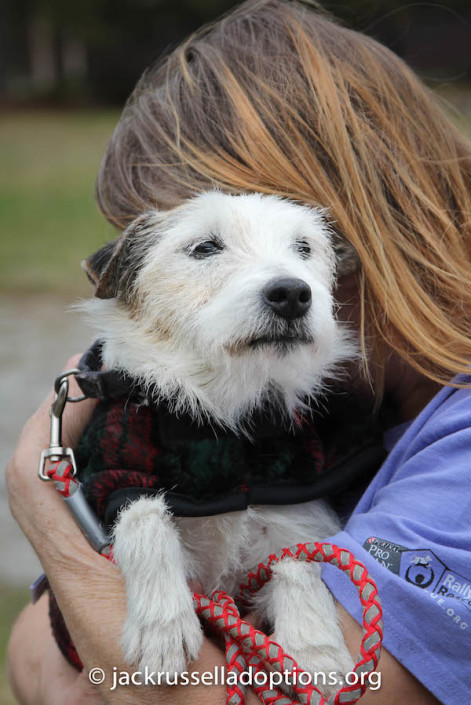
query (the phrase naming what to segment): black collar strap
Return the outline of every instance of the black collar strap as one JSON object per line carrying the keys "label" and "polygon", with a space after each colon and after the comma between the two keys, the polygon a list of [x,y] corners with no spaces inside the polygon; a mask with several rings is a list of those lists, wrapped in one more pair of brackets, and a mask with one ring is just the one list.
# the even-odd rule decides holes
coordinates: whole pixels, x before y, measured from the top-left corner
{"label": "black collar strap", "polygon": [[[165,502],[174,516],[181,517],[207,517],[237,511],[245,511],[250,505],[288,505],[304,503],[316,499],[328,497],[334,502],[342,497],[342,493],[352,487],[364,490],[384,460],[387,454],[381,442],[376,439],[366,440],[362,447],[342,458],[333,466],[325,476],[321,476],[311,483],[299,484],[242,486],[232,491],[209,500],[196,498],[173,491],[165,491]],[[107,497],[104,520],[107,525],[112,526],[121,510],[129,503],[143,496],[150,497],[161,496],[162,488],[127,487],[112,491]]]}
{"label": "black collar strap", "polygon": [[142,401],[147,397],[134,378],[124,372],[116,370],[103,370],[102,351],[104,341],[98,340],[84,353],[77,366],[81,373],[75,375],[76,380],[84,395],[90,398],[96,398],[103,401],[115,400],[127,396],[138,401]]}

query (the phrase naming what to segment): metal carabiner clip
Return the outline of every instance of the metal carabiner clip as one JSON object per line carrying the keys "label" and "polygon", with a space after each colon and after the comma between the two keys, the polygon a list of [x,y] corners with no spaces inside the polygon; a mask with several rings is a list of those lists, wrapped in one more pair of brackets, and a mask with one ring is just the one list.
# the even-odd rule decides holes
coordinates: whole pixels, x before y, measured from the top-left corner
{"label": "metal carabiner clip", "polygon": [[62,373],[55,381],[54,387],[55,393],[55,397],[50,409],[50,440],[49,447],[41,452],[39,463],[38,474],[42,480],[47,481],[51,479],[47,474],[45,470],[47,459],[51,462],[58,462],[63,459],[68,459],[72,465],[74,477],[77,472],[75,457],[73,450],[62,445],[62,418],[66,403],[80,401],[86,398],[85,396],[73,397],[68,397],[69,385],[69,376],[77,374],[81,371],[76,368]]}

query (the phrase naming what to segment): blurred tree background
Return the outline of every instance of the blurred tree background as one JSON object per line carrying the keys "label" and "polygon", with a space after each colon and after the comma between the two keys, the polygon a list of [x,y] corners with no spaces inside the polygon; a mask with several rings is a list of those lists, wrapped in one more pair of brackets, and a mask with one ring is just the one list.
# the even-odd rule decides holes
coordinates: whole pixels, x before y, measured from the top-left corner
{"label": "blurred tree background", "polygon": [[[190,32],[238,4],[230,0],[82,0],[78,2],[65,2],[61,0],[2,0],[0,12],[0,100],[16,103],[33,100],[58,104],[78,105],[82,104],[121,105],[145,66],[151,63],[165,50],[172,47]],[[471,16],[470,0],[451,0],[447,2],[403,2],[399,0],[349,0],[343,3],[333,0],[323,0],[321,4],[350,26],[370,34],[392,48],[423,75],[433,80],[468,81],[471,68],[471,45],[469,27]]]}
{"label": "blurred tree background", "polygon": [[[118,112],[144,69],[198,27],[214,19],[238,3],[233,0],[79,0],[0,0],[0,290],[24,293],[48,291],[65,293],[86,292],[86,282],[77,263],[114,234],[97,212],[93,200],[93,182],[107,140],[117,120]],[[400,0],[320,0],[322,5],[346,24],[377,38],[407,60],[448,102],[451,108],[469,116],[461,124],[469,130],[471,110],[471,0],[454,0],[434,2],[404,2]]]}

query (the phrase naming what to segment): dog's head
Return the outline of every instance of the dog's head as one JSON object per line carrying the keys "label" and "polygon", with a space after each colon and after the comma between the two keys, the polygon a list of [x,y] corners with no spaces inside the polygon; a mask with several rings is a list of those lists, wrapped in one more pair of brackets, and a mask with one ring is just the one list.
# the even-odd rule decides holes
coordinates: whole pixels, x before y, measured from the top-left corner
{"label": "dog's head", "polygon": [[95,296],[103,301],[87,304],[105,341],[104,354],[106,364],[132,373],[180,408],[184,405],[196,413],[202,411],[231,426],[271,394],[292,412],[301,397],[316,392],[335,364],[352,356],[352,346],[334,318],[333,291],[336,259],[328,226],[322,211],[275,197],[256,194],[234,196],[209,191],[168,212],[151,211],[137,218],[118,239],[104,247],[83,264],[96,289]]}

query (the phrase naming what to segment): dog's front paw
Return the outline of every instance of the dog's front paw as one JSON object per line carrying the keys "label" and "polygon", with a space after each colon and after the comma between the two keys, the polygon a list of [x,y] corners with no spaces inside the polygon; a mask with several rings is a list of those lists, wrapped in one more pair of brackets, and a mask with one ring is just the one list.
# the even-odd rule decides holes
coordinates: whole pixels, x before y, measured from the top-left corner
{"label": "dog's front paw", "polygon": [[203,635],[199,619],[193,610],[188,610],[177,617],[165,623],[155,621],[148,624],[139,624],[129,616],[126,621],[122,639],[122,646],[126,660],[131,664],[136,665],[143,671],[147,668],[152,671],[162,674],[162,682],[175,680],[175,674],[179,674],[186,670],[189,661],[197,659],[203,640]]}
{"label": "dog's front paw", "polygon": [[319,646],[312,644],[291,643],[285,639],[276,640],[282,646],[283,650],[293,658],[300,669],[311,674],[313,684],[327,697],[337,692],[345,683],[345,675],[351,671],[354,665],[351,655],[344,644],[337,647],[323,645]]}
{"label": "dog's front paw", "polygon": [[353,667],[353,660],[345,644],[337,615],[335,604],[331,594],[321,579],[320,566],[291,560],[282,560],[273,569],[273,584],[264,597],[268,603],[267,615],[274,624],[275,639],[297,663],[299,667],[312,675],[312,682],[326,695],[335,694],[344,683],[345,676]]}

